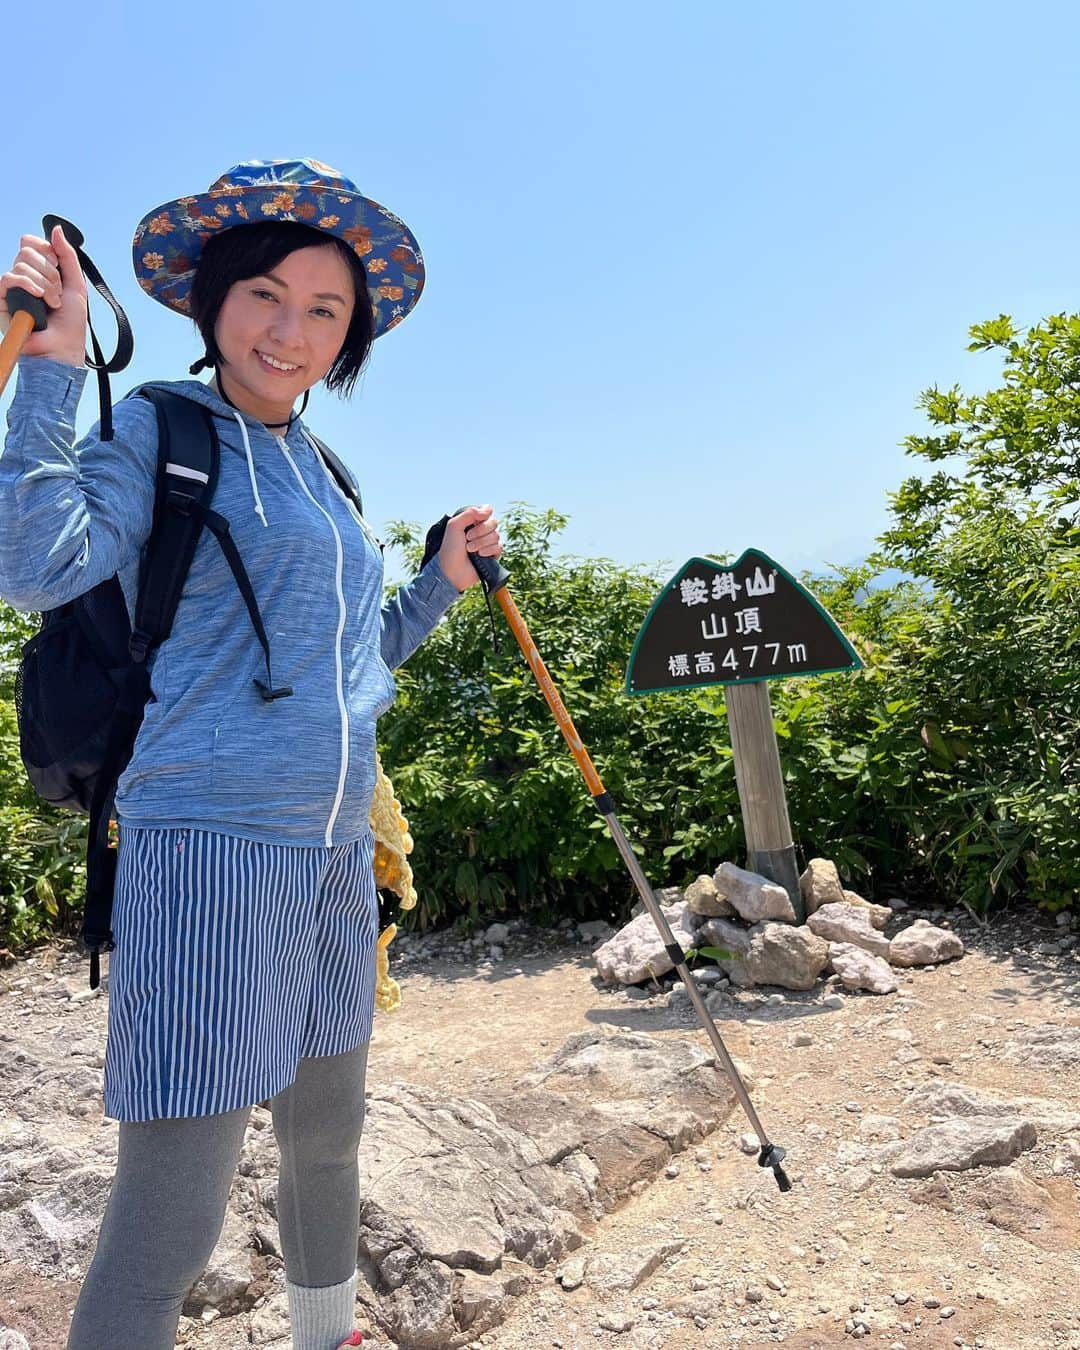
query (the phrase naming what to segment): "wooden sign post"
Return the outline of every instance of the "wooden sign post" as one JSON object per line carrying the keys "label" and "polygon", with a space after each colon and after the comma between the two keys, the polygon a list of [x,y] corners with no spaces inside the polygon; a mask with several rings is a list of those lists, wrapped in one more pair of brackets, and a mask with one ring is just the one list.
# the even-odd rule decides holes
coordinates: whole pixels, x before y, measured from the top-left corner
{"label": "wooden sign post", "polygon": [[800,923],[805,917],[767,680],[858,669],[863,663],[822,605],[793,577],[761,551],[747,550],[733,566],[695,557],[685,564],[653,603],[634,644],[627,675],[627,692],[635,695],[715,685],[727,686],[726,703],[750,869],[785,887]]}

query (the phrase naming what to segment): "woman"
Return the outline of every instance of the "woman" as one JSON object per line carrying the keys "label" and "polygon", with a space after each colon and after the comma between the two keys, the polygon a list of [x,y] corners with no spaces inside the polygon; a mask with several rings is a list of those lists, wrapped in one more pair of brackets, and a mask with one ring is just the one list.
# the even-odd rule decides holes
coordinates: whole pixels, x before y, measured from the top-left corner
{"label": "woman", "polygon": [[[222,456],[213,509],[227,518],[269,635],[277,697],[266,698],[263,661],[235,581],[213,537],[201,537],[171,634],[154,657],[151,701],[115,800],[120,829],[105,1080],[106,1113],[120,1120],[118,1168],[96,1251],[71,1324],[69,1350],[154,1350],[173,1345],[182,1302],[214,1249],[251,1106],[269,1098],[281,1154],[278,1213],[295,1350],[328,1350],[353,1343],[358,1202],[357,1159],[372,1014],[377,913],[368,812],[374,780],[375,722],[395,697],[392,676],[458,595],[477,580],[469,552],[498,557],[502,547],[491,507],[469,507],[450,520],[438,555],[383,605],[381,550],[337,483],[293,405],[318,382],[348,394],[376,337],[405,318],[423,288],[423,259],[407,227],[331,168],[304,159],[239,164],[201,194],[155,208],[137,228],[134,249],[137,278],[152,298],[196,319],[213,379],[169,386],[210,410]],[[24,347],[0,470],[0,594],[19,609],[52,609],[116,573],[133,610],[140,547],[150,531],[156,467],[157,417],[149,400],[131,395],[115,408],[115,440],[72,442],[75,413],[84,378],[86,291],[75,254],[58,228],[48,241],[26,235],[11,271],[0,277],[0,303],[14,284],[46,299],[50,324]]]}

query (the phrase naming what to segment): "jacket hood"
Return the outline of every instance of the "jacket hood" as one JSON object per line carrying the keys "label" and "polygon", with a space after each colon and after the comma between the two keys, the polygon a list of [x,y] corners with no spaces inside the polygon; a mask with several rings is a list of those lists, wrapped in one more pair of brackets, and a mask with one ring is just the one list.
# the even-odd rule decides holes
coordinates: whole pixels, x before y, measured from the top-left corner
{"label": "jacket hood", "polygon": [[[240,455],[246,462],[254,510],[265,528],[269,525],[261,498],[251,438],[268,437],[276,442],[281,440],[292,449],[306,447],[314,450],[314,445],[301,419],[297,417],[281,439],[270,431],[264,423],[227,403],[213,384],[191,379],[167,382],[170,390],[205,407],[225,424],[219,430],[219,443],[223,450]],[[131,391],[128,397],[136,396],[144,386],[140,385]],[[235,427],[238,433],[229,434],[230,429]]]}
{"label": "jacket hood", "polygon": [[[171,390],[207,408],[216,416],[234,425],[243,424],[251,431],[277,438],[264,424],[256,418],[235,408],[224,400],[212,383],[194,379],[167,381]],[[284,438],[291,447],[294,443],[301,445],[307,444],[304,438],[305,424],[298,416]],[[144,386],[139,384],[126,397],[136,396]],[[158,381],[147,381],[154,384],[163,383]]]}

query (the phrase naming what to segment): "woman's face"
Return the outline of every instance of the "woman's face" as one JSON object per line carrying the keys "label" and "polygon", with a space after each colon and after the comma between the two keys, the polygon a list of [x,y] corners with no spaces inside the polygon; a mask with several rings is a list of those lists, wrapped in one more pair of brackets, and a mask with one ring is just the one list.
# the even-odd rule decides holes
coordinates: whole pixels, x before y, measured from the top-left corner
{"label": "woman's face", "polygon": [[215,340],[226,363],[218,367],[218,377],[226,394],[241,411],[269,424],[286,423],[296,399],[325,376],[341,350],[351,320],[355,296],[350,269],[335,245],[314,245],[291,252],[267,274],[234,283],[226,294],[215,327]]}

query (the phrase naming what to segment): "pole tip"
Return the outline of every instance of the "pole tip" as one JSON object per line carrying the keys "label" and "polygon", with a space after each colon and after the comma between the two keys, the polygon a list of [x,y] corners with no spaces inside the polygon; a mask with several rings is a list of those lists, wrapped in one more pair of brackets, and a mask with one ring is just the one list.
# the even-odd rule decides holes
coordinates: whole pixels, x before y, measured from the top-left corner
{"label": "pole tip", "polygon": [[783,1193],[789,1192],[792,1188],[791,1182],[781,1165],[787,1151],[775,1144],[763,1143],[761,1147],[758,1159],[759,1166],[772,1168],[779,1190]]}

